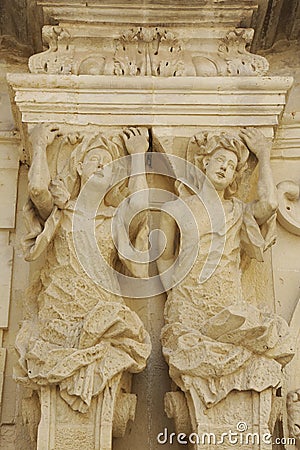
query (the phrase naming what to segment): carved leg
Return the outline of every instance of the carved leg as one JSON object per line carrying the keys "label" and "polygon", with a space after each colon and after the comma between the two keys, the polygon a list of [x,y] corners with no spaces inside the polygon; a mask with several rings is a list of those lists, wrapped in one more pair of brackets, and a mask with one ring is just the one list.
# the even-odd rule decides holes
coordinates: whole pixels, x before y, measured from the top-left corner
{"label": "carved leg", "polygon": [[256,401],[253,400],[253,417],[255,417],[255,412],[257,416],[257,421],[253,422],[253,429],[260,437],[260,443],[259,450],[271,450],[272,446],[263,440],[262,436],[270,433],[268,425],[270,418],[272,406],[272,401],[273,389],[270,388],[265,390],[260,393],[254,392],[252,393]]}

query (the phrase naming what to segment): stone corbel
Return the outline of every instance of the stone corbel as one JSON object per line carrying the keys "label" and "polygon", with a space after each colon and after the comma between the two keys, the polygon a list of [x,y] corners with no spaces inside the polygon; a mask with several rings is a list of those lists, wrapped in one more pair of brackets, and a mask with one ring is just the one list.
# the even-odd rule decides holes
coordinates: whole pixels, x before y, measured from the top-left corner
{"label": "stone corbel", "polygon": [[226,36],[217,42],[215,50],[208,55],[202,54],[195,56],[192,58],[197,76],[262,76],[267,74],[269,67],[268,61],[264,57],[250,53],[249,49],[253,39],[254,29],[243,29],[237,28],[228,32]]}
{"label": "stone corbel", "polygon": [[[138,0],[122,1],[120,5],[108,5],[98,0],[76,3],[64,0],[53,1],[49,0],[38,0],[43,10],[46,23],[57,23],[58,26],[45,26],[43,30],[44,41],[50,47],[46,51],[30,58],[29,66],[32,73],[109,75],[150,76],[168,77],[187,76],[264,76],[269,68],[265,58],[249,53],[254,31],[250,28],[252,15],[257,7],[257,0],[244,0],[242,6],[239,0],[231,0],[227,3],[208,0],[200,7],[195,1],[185,5],[179,0],[163,5],[146,0],[142,8]],[[93,25],[93,33],[90,32],[90,25]]]}
{"label": "stone corbel", "polygon": [[278,190],[279,207],[278,210],[278,220],[282,227],[291,233],[300,236],[300,212],[299,185],[292,181],[288,180],[280,182],[277,186]]}
{"label": "stone corbel", "polygon": [[74,48],[70,46],[70,34],[66,29],[56,26],[45,26],[43,29],[43,39],[45,44],[49,46],[47,50],[41,53],[31,56],[28,63],[30,72],[35,73],[60,74],[64,75],[72,73],[72,67],[74,52]]}
{"label": "stone corbel", "polygon": [[225,60],[227,71],[222,75],[243,76],[263,76],[268,72],[269,66],[268,61],[264,57],[250,53],[249,50],[253,39],[254,33],[254,29],[235,29],[227,34],[225,38],[223,39],[218,51],[219,55]]}

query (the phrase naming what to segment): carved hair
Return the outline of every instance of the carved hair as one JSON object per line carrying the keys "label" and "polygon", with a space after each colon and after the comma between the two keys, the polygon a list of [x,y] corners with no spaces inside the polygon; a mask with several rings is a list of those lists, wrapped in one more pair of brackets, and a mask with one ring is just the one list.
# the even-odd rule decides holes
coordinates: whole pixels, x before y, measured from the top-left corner
{"label": "carved hair", "polygon": [[237,190],[239,182],[244,172],[247,168],[247,162],[249,155],[249,151],[245,144],[237,137],[224,132],[218,133],[219,134],[214,133],[204,132],[196,135],[189,141],[187,152],[187,160],[193,164],[198,168],[205,172],[203,161],[204,157],[211,155],[218,150],[223,149],[231,151],[237,156],[237,166],[234,181],[226,188],[225,193],[226,198],[231,197]]}
{"label": "carved hair", "polygon": [[113,160],[114,160],[121,156],[122,150],[122,141],[117,139],[109,139],[100,133],[92,135],[88,135],[82,138],[73,150],[67,163],[64,168],[52,181],[50,187],[51,192],[54,198],[54,202],[59,208],[63,208],[70,199],[76,198],[79,193],[81,180],[78,172],[78,168],[88,153],[94,149],[98,149],[106,151],[110,154]]}

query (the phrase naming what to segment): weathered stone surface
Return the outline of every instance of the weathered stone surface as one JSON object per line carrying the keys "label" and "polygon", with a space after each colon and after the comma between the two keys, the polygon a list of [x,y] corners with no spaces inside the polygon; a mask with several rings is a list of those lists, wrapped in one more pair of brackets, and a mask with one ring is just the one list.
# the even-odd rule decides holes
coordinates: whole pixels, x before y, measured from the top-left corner
{"label": "weathered stone surface", "polygon": [[277,124],[285,103],[286,94],[293,80],[287,77],[262,78],[250,77],[229,77],[225,79],[221,77],[174,77],[170,78],[150,77],[118,77],[34,75],[23,75],[15,74],[9,76],[9,82],[13,88],[15,101],[22,115],[23,122],[28,123],[44,122],[71,123],[81,126],[89,123],[108,126],[113,122],[115,126],[126,126],[133,123],[139,126],[152,126],[201,127],[216,126],[220,127],[241,126],[273,126]]}
{"label": "weathered stone surface", "polygon": [[13,132],[0,132],[0,194],[2,199],[0,209],[0,228],[9,229],[13,229],[15,226],[15,212],[16,208],[17,186],[20,153],[18,136]]}
{"label": "weathered stone surface", "polygon": [[[33,284],[28,295],[28,304],[35,302],[39,305],[36,312],[31,312],[24,322],[17,338],[17,348],[20,355],[18,380],[33,389],[41,389],[41,419],[38,435],[38,448],[69,449],[74,437],[73,428],[78,428],[77,445],[82,445],[82,438],[86,438],[85,448],[110,448],[112,444],[113,420],[117,421],[115,428],[119,435],[121,431],[125,432],[127,421],[134,418],[135,402],[124,409],[123,417],[114,415],[120,393],[130,390],[130,384],[123,385],[122,374],[139,372],[144,369],[151,347],[149,337],[137,315],[127,307],[122,298],[114,293],[114,285],[119,282],[113,268],[117,255],[111,231],[112,217],[121,200],[126,200],[126,188],[116,192],[101,203],[101,189],[109,190],[114,172],[111,163],[125,153],[146,152],[149,144],[147,137],[141,130],[132,128],[112,137],[106,136],[98,130],[80,135],[72,132],[65,134],[54,123],[52,126],[41,124],[31,130],[30,143],[29,198],[24,211],[27,230],[23,245],[26,260],[31,261],[46,253],[46,261],[41,273],[39,283]],[[74,221],[83,214],[91,215],[93,199],[97,201],[95,213],[101,204],[95,220],[98,244],[111,270],[98,266],[98,271],[107,270],[107,275],[111,276],[112,290],[107,292],[83,265],[82,255],[86,250],[83,240],[76,246],[74,236],[80,232],[74,228]],[[144,175],[138,175],[128,182],[128,193],[133,194],[137,185],[140,189],[146,187]],[[133,275],[141,276],[139,267],[122,256],[122,260]],[[120,221],[114,237],[116,243],[122,240],[123,225]],[[140,234],[144,230],[137,228],[134,239],[140,243],[139,251],[145,250]],[[60,397],[67,403],[63,420],[60,416],[62,407]],[[83,230],[82,239],[90,239],[87,229]],[[52,152],[48,147],[58,139],[58,144]],[[129,200],[127,207],[135,215],[134,208]],[[75,201],[81,195],[82,206]],[[93,267],[93,259],[90,253],[89,264]],[[127,396],[122,401],[125,408]],[[77,416],[77,426],[72,424]],[[89,420],[85,415],[89,411]]]}
{"label": "weathered stone surface", "polygon": [[[193,430],[219,435],[230,430],[241,434],[273,432],[273,438],[297,436],[299,375],[299,235],[291,232],[297,230],[300,147],[299,130],[299,55],[298,30],[296,1],[243,0],[172,2],[168,0],[140,1],[3,0],[0,45],[0,119],[2,158],[0,191],[1,263],[6,269],[14,247],[14,258],[3,284],[7,287],[0,300],[1,348],[3,389],[0,435],[0,450],[32,450],[37,449],[112,448],[116,450],[159,449],[158,435],[167,429],[169,438],[163,447],[168,450],[178,450],[182,447],[173,431],[189,434]],[[188,298],[192,298],[198,309],[189,322],[180,319],[187,327],[178,337],[179,344],[167,357],[185,347],[177,361],[184,373],[200,359],[202,341],[230,347],[232,358],[246,349],[252,362],[265,358],[263,368],[229,384],[230,373],[219,390],[220,374],[209,377],[208,384],[219,401],[207,409],[201,398],[208,395],[206,388],[182,391],[168,377],[168,368],[161,354],[160,334],[166,295],[160,282],[155,261],[140,266],[136,274],[155,280],[160,294],[151,298],[133,298],[139,291],[129,284],[129,297],[118,303],[126,319],[136,317],[136,324],[113,348],[122,354],[135,346],[128,345],[128,337],[147,327],[152,343],[152,353],[145,370],[136,376],[124,371],[121,379],[112,377],[100,395],[91,396],[87,413],[75,412],[68,404],[75,395],[62,394],[61,386],[96,386],[98,378],[106,376],[116,359],[104,358],[100,370],[93,371],[98,362],[84,365],[67,379],[55,379],[41,360],[55,361],[55,351],[65,352],[59,378],[67,372],[66,362],[78,360],[95,346],[77,347],[77,341],[102,340],[97,334],[102,326],[115,318],[112,309],[97,308],[85,316],[82,329],[78,317],[80,306],[102,301],[106,291],[98,286],[94,290],[85,273],[80,296],[76,276],[85,272],[75,261],[72,239],[61,239],[71,205],[69,196],[73,173],[78,182],[71,201],[76,201],[83,167],[93,162],[68,163],[73,150],[82,148],[93,136],[102,149],[117,136],[124,136],[116,145],[124,155],[128,153],[129,137],[145,150],[145,137],[149,135],[149,146],[143,165],[147,172],[147,184],[143,184],[148,194],[131,200],[149,201],[150,213],[139,213],[126,234],[120,213],[116,218],[122,238],[112,243],[109,226],[116,196],[112,195],[103,207],[108,215],[97,217],[108,226],[97,235],[100,246],[119,272],[119,279],[136,269],[134,245],[141,251],[139,258],[152,259],[162,249],[155,233],[150,235],[151,249],[147,248],[148,231],[158,229],[161,206],[174,194],[189,205],[190,190],[176,181],[176,176],[185,179],[189,171],[182,174],[172,156],[199,163],[198,145],[209,136],[222,134],[238,136],[243,127],[253,127],[274,143],[271,154],[271,164],[275,185],[279,185],[280,218],[277,222],[277,243],[264,253],[264,263],[242,257],[241,271],[236,267],[221,284],[216,277],[207,290],[208,299],[217,290],[225,293],[220,303],[230,295],[227,288],[235,272],[244,302],[242,312],[228,305],[223,308],[225,319],[236,327],[234,333],[222,334],[222,316],[215,318],[212,303],[206,312],[214,317],[195,329],[194,340],[201,334],[206,338],[196,345],[195,358],[187,358],[189,343],[188,332],[195,321],[201,322],[198,289],[184,289],[184,307],[188,307]],[[258,345],[257,333],[265,327],[264,339],[277,351],[276,327],[283,322],[278,315],[289,323],[296,349],[295,357],[284,368],[282,385],[276,355]],[[252,153],[236,195],[243,203],[252,202],[267,190],[257,188],[261,165]],[[12,368],[18,364],[13,347],[17,333],[23,376],[28,379],[28,370],[37,369],[31,380],[33,391],[13,382]],[[89,246],[81,245],[79,254],[97,279],[99,267]],[[29,195],[34,206],[26,209],[30,218],[28,231],[21,210]],[[27,260],[40,256],[29,264],[23,260],[21,241],[26,232]],[[239,444],[225,443],[200,447],[221,449],[240,448]],[[49,352],[40,351],[41,359],[34,359],[40,342],[52,346]],[[15,217],[16,190],[19,156],[22,164],[19,174],[18,210]],[[293,441],[273,444],[276,449],[294,450]],[[200,229],[208,216],[201,205],[192,211],[195,218],[203,210]],[[43,136],[41,123],[49,124],[45,143],[31,137]],[[189,230],[189,212],[181,216],[183,227]],[[49,168],[39,165],[39,157],[45,153]],[[129,208],[128,186],[120,194]],[[241,364],[239,374],[247,374],[247,361]],[[268,450],[271,444],[262,443],[252,448]],[[40,177],[40,191],[34,183],[33,173]],[[182,287],[200,267],[196,264]],[[55,207],[60,218],[54,231],[55,219]],[[261,392],[255,392],[264,383],[270,386]],[[195,139],[186,155],[190,138],[195,135]],[[201,358],[210,367],[214,359]],[[20,135],[23,151],[21,156],[18,149]],[[90,155],[98,156],[98,150],[92,148]],[[240,382],[240,391],[230,390]],[[43,24],[44,47],[40,44]],[[242,203],[233,200],[237,211]],[[82,402],[78,395],[73,407]],[[109,331],[120,330],[116,323]],[[238,325],[244,319],[248,328]],[[171,307],[166,316],[174,317]],[[221,373],[231,366],[220,366]],[[13,110],[9,106],[8,87]],[[11,278],[10,293],[6,282]],[[248,340],[240,338],[247,331]],[[262,51],[275,42],[274,48]],[[293,187],[293,200],[288,192]],[[140,163],[132,168],[141,170]],[[187,386],[189,373],[183,382]]]}
{"label": "weathered stone surface", "polygon": [[[217,133],[199,133],[190,140],[185,157],[198,168],[194,176],[194,185],[199,198],[193,193],[178,191],[191,210],[198,227],[200,247],[194,263],[188,275],[176,286],[180,278],[180,267],[189,263],[195,242],[190,226],[184,226],[180,212],[182,204],[177,200],[163,206],[169,216],[162,215],[161,227],[167,237],[168,244],[158,262],[163,284],[169,292],[165,310],[166,324],[162,332],[163,351],[170,368],[170,376],[186,395],[193,432],[198,434],[205,424],[215,431],[220,428],[224,414],[233,414],[233,409],[224,402],[214,413],[215,407],[233,391],[257,391],[265,400],[264,419],[260,410],[255,412],[260,416],[260,433],[266,430],[271,411],[272,389],[282,384],[281,365],[286,365],[294,355],[293,340],[283,319],[257,308],[242,296],[240,265],[241,261],[240,250],[244,250],[244,255],[263,261],[263,252],[274,243],[274,232],[275,212],[277,207],[276,192],[270,169],[270,144],[258,130],[247,129],[234,136]],[[249,155],[248,148],[257,156],[259,168],[258,189],[258,200],[247,205],[233,197],[242,178]],[[190,246],[182,244],[180,249],[176,249],[176,221],[181,233],[181,243],[186,232]],[[246,422],[249,426],[253,425],[252,419],[247,418]],[[207,418],[209,409],[213,417]],[[251,410],[256,411],[250,400]],[[244,403],[246,409],[248,403],[245,398]]]}

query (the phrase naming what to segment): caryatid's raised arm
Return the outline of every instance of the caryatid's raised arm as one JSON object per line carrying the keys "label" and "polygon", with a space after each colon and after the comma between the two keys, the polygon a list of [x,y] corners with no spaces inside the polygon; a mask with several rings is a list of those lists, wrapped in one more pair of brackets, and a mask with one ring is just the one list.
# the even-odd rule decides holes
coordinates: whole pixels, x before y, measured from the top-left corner
{"label": "caryatid's raised arm", "polygon": [[277,194],[275,185],[273,179],[270,161],[270,155],[272,144],[259,130],[252,128],[248,128],[240,131],[240,137],[244,140],[250,151],[256,155],[259,163],[259,176],[257,189],[258,199],[253,204],[253,213],[259,225],[261,225],[267,221],[274,213],[278,207]]}
{"label": "caryatid's raised arm", "polygon": [[[138,256],[138,252],[143,252],[145,257],[147,255],[149,230],[148,223],[148,219],[146,211],[149,205],[149,194],[145,166],[145,154],[149,147],[149,141],[148,130],[133,128],[124,129],[123,136],[125,146],[131,158],[131,165],[130,176],[128,184],[129,198],[125,200],[118,210],[116,219],[117,223],[115,239],[121,260],[132,274],[137,277],[144,278],[148,276],[148,264],[141,261],[137,262]],[[134,239],[132,239],[134,246],[132,246],[129,236],[129,225],[132,218],[140,212],[140,220],[135,220]]]}
{"label": "caryatid's raised arm", "polygon": [[39,124],[33,128],[30,134],[31,147],[30,152],[31,163],[28,175],[29,185],[28,187],[29,191],[29,196],[36,208],[40,216],[43,220],[47,219],[51,213],[54,205],[52,196],[49,190],[49,187],[51,179],[47,158],[47,148],[60,133],[58,128],[52,125]]}

